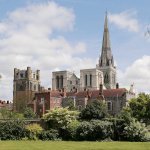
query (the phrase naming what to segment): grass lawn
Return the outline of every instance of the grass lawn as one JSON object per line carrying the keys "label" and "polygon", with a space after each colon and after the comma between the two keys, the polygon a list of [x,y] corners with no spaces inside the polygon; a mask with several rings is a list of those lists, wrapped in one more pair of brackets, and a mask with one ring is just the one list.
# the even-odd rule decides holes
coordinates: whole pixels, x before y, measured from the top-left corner
{"label": "grass lawn", "polygon": [[0,150],[150,150],[150,144],[148,141],[147,143],[141,142],[140,143],[136,142],[71,142],[53,141],[55,142],[49,141],[12,141],[0,141]]}

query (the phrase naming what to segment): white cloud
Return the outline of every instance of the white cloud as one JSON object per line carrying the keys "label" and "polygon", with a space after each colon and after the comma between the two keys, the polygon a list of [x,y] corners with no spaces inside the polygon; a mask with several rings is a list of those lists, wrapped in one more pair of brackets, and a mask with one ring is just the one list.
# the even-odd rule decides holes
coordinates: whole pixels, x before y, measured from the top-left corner
{"label": "white cloud", "polygon": [[140,92],[148,92],[150,88],[150,56],[146,56],[146,55],[141,58],[136,60],[136,62],[135,60],[131,66],[127,67],[125,71],[118,71],[119,78],[119,82],[124,86],[128,86],[132,84],[133,82],[135,85],[136,89]]}
{"label": "white cloud", "polygon": [[137,32],[140,30],[140,26],[138,20],[136,18],[136,12],[134,11],[125,11],[120,13],[114,14],[110,13],[108,17],[110,22],[116,25],[117,26],[122,29],[127,29],[128,31]]}
{"label": "white cloud", "polygon": [[[70,69],[76,71],[80,69],[81,66],[86,68],[95,65],[91,59],[83,58],[79,58],[78,55],[86,51],[86,44],[80,41],[75,44],[71,44],[72,42],[67,40],[60,34],[63,32],[67,32],[74,29],[73,28],[75,20],[75,16],[72,10],[61,6],[53,2],[48,3],[39,4],[33,5],[33,4],[24,8],[20,8],[14,11],[9,13],[6,19],[0,22],[0,66],[1,70],[2,78],[0,82],[0,99],[12,99],[13,77],[13,69],[15,68],[26,69],[27,66],[30,66],[34,69],[41,69],[41,79],[42,83],[47,86],[51,86],[50,84],[51,80],[50,76],[51,72],[57,68],[61,70],[62,69]],[[71,66],[77,66],[74,68]],[[55,34],[57,30],[57,35]]]}

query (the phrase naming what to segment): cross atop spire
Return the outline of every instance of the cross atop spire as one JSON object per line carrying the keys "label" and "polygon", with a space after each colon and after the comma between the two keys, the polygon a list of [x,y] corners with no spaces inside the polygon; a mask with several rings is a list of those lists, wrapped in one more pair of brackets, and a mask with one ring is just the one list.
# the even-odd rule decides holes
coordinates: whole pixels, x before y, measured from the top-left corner
{"label": "cross atop spire", "polygon": [[113,57],[111,52],[110,39],[109,35],[108,22],[107,12],[106,10],[105,20],[104,27],[103,40],[102,45],[102,49],[101,56],[99,60],[99,64],[100,68],[102,66],[114,66]]}

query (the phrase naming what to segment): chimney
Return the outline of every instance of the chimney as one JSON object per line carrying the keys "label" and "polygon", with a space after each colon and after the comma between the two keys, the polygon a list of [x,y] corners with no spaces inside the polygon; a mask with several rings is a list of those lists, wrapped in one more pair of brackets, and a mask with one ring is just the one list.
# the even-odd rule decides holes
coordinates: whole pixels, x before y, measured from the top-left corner
{"label": "chimney", "polygon": [[119,89],[119,83],[116,83],[116,89]]}
{"label": "chimney", "polygon": [[49,91],[51,91],[51,88],[48,88]]}
{"label": "chimney", "polygon": [[99,95],[103,95],[103,86],[104,85],[100,84],[99,91]]}

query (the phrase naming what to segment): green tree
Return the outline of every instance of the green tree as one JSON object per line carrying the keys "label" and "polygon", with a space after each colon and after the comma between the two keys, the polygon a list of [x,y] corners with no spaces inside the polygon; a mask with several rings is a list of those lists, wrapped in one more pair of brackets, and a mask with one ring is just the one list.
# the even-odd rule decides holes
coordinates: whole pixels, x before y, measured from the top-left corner
{"label": "green tree", "polygon": [[32,108],[31,108],[28,107],[24,109],[23,114],[25,118],[31,119],[36,117],[35,113],[33,112]]}
{"label": "green tree", "polygon": [[126,124],[126,125],[123,131],[124,140],[131,141],[139,141],[137,142],[142,141],[140,142],[145,141],[149,141],[150,139],[150,134],[146,128],[144,123],[141,123],[134,118],[131,118],[133,119],[129,122],[131,123]]}
{"label": "green tree", "polygon": [[102,119],[105,118],[108,114],[107,110],[107,106],[105,102],[98,100],[94,100],[94,101],[87,105],[85,109],[82,110],[80,114],[80,118],[84,120],[98,119]]}
{"label": "green tree", "polygon": [[23,114],[13,111],[9,110],[5,108],[1,108],[0,111],[0,119],[24,119],[24,118]]}
{"label": "green tree", "polygon": [[66,128],[71,122],[77,119],[79,113],[76,111],[70,111],[66,108],[57,108],[52,110],[51,110],[43,116],[43,118],[47,124],[49,128],[58,129],[62,128]]}
{"label": "green tree", "polygon": [[143,94],[139,94],[137,98],[134,98],[130,100],[129,105],[129,111],[133,117],[137,118],[139,121],[144,121],[142,122],[148,123],[150,120],[150,96],[147,94],[141,93]]}

